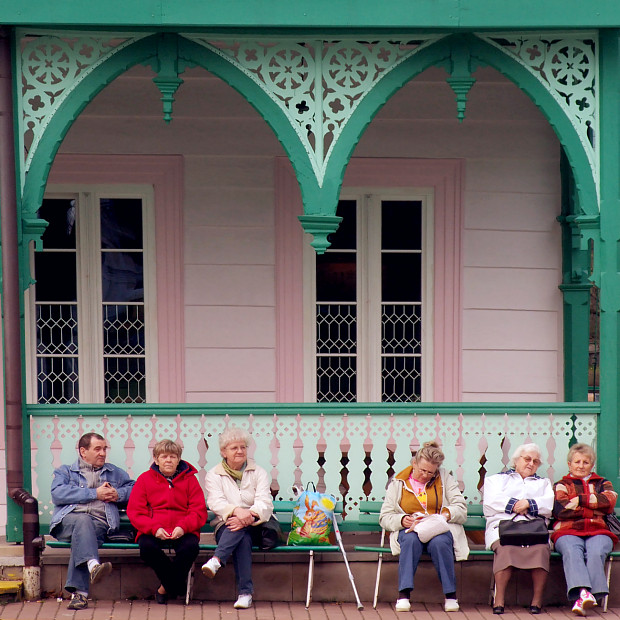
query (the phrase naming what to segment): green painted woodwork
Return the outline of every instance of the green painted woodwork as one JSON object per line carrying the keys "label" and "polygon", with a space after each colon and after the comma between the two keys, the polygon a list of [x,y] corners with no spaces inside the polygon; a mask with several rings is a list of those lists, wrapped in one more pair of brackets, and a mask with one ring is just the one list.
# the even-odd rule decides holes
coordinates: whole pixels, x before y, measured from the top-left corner
{"label": "green painted woodwork", "polygon": [[549,33],[502,33],[498,35],[479,35],[487,42],[514,57],[517,62],[526,69],[543,84],[561,108],[574,127],[590,163],[595,183],[598,184],[598,154],[596,150],[598,127],[597,106],[595,85],[596,81],[598,37],[596,33],[588,32],[582,33],[576,32],[555,37]]}
{"label": "green painted woodwork", "polygon": [[169,34],[161,34],[158,43],[157,63],[152,67],[158,76],[152,79],[162,93],[163,113],[164,121],[169,124],[172,119],[172,105],[174,101],[174,95],[183,81],[179,76],[178,55],[178,51],[177,47],[178,39],[175,35]]}
{"label": "green painted woodwork", "polygon": [[421,415],[453,414],[474,415],[493,415],[554,414],[599,415],[600,403],[578,402],[574,403],[538,402],[483,402],[415,403],[203,403],[81,404],[26,404],[25,415],[35,417],[63,416],[72,417],[78,415],[82,417],[120,416],[144,417],[168,415],[188,415],[192,416],[209,415],[219,416],[232,415],[291,415],[311,413],[327,416],[341,416],[348,413],[368,414]]}
{"label": "green painted woodwork", "polygon": [[[366,126],[395,91],[432,64],[447,65],[451,72],[450,83],[457,95],[457,115],[462,121],[466,96],[474,81],[470,74],[473,61],[495,66],[529,93],[553,124],[572,164],[584,213],[598,213],[596,178],[581,119],[558,99],[557,88],[524,63],[514,48],[517,39],[525,50],[540,43],[541,38],[529,37],[526,45],[514,35],[507,44],[489,36],[483,41],[467,34],[441,39],[422,36],[399,41],[376,41],[363,43],[353,40],[282,40],[262,42],[251,39],[208,41],[204,35],[178,36],[169,34],[131,39],[131,35],[66,39],[55,37],[26,38],[20,68],[30,88],[22,98],[25,118],[22,135],[33,134],[23,170],[30,172],[24,183],[24,218],[30,218],[31,239],[44,225],[32,217],[40,203],[52,159],[69,126],[83,107],[106,83],[137,62],[150,62],[159,74],[155,81],[163,94],[164,118],[170,121],[174,91],[179,87],[183,63],[200,65],[238,90],[257,110],[273,130],[289,156],[300,185],[305,213],[301,220],[304,230],[314,236],[313,246],[321,254],[329,244],[328,235],[337,229],[336,208],[345,167]],[[566,47],[584,55],[575,36],[566,40]],[[577,56],[573,53],[561,58],[564,66]],[[50,84],[60,80],[57,91],[50,92]],[[581,107],[594,107],[594,99]],[[588,79],[592,79],[588,56]]]}
{"label": "green painted woodwork", "polygon": [[450,76],[446,79],[456,95],[457,111],[457,117],[460,123],[464,120],[467,99],[467,95],[476,80],[471,75],[472,70],[471,61],[466,42],[462,37],[452,37],[451,53],[450,56]]}
{"label": "green painted woodwork", "polygon": [[577,197],[572,172],[563,151],[561,157],[562,201],[562,214],[557,218],[560,223],[562,232],[562,283],[559,287],[563,294],[563,333],[564,355],[564,397],[566,401],[588,401],[589,333],[590,292],[591,286],[589,279],[589,252],[581,248],[581,232],[573,214],[579,209],[576,203]]}
{"label": "green painted woodwork", "polygon": [[282,0],[211,0],[207,2],[200,0],[131,0],[112,0],[86,3],[82,0],[64,0],[56,4],[45,0],[5,0],[0,5],[0,21],[9,24],[76,27],[89,25],[98,28],[108,25],[115,27],[206,27],[215,31],[227,28],[244,28],[285,29],[293,31],[299,28],[353,32],[387,30],[400,33],[405,28],[456,30],[484,29],[591,28],[620,26],[620,5],[610,0],[548,0],[506,0],[500,3],[494,0],[389,0],[382,2],[367,0],[341,0],[336,3],[326,0],[298,3]]}
{"label": "green painted woodwork", "polygon": [[620,168],[620,80],[620,30],[601,31],[600,74],[600,108],[601,198],[600,221],[600,402],[601,409],[600,427],[603,431],[599,436],[599,472],[613,481],[616,485],[620,484],[619,457],[619,441],[620,383],[618,377],[620,358],[620,327],[618,319],[620,311],[620,179],[618,172]]}

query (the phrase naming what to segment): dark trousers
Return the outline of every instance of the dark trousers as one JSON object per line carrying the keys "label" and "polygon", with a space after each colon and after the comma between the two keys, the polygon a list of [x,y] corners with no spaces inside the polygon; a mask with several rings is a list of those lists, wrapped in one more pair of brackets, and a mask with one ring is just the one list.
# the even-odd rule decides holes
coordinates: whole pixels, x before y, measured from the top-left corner
{"label": "dark trousers", "polygon": [[[185,534],[176,540],[161,540],[152,535],[143,534],[138,539],[141,559],[154,570],[160,580],[168,595],[173,596],[184,594],[187,586],[187,575],[199,552],[199,539],[193,534]],[[174,554],[169,553],[168,549],[174,549]]]}

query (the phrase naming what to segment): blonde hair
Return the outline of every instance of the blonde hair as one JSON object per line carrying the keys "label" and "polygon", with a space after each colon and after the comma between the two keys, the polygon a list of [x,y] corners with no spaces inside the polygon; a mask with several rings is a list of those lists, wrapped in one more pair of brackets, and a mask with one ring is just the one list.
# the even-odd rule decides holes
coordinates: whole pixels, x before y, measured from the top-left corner
{"label": "blonde hair", "polygon": [[430,442],[425,442],[413,457],[413,461],[418,465],[422,458],[432,464],[440,466],[443,462],[445,458],[444,454],[437,443],[437,442],[432,441]]}
{"label": "blonde hair", "polygon": [[577,443],[571,446],[567,455],[567,463],[570,464],[577,453],[583,454],[591,459],[593,464],[596,460],[596,454],[594,448],[588,444],[584,443]]}

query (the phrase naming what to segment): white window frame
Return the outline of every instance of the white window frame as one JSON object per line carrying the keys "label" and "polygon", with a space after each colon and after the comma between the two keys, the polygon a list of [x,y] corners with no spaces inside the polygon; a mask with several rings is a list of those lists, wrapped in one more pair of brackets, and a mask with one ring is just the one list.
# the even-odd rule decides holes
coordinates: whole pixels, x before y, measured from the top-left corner
{"label": "white window frame", "polygon": [[[100,223],[99,202],[100,198],[137,198],[142,200],[145,330],[146,402],[158,402],[157,304],[154,193],[152,185],[134,184],[61,184],[48,186],[44,199],[77,199],[76,230],[78,333],[79,400],[81,404],[91,403],[103,403],[105,398],[102,316]],[[33,282],[26,293],[26,306],[28,313],[26,320],[26,367],[29,380],[26,386],[27,403],[37,403],[38,393],[37,387],[35,290]],[[34,273],[34,248],[30,249],[31,272]],[[97,282],[98,286],[94,292],[89,285],[90,281]]]}
{"label": "white window frame", "polygon": [[[357,323],[358,327],[357,368],[357,402],[381,402],[382,385],[381,378],[381,348],[380,295],[373,295],[373,291],[380,290],[380,208],[381,200],[421,201],[422,205],[422,352],[422,401],[433,400],[433,395],[434,271],[434,191],[433,187],[413,188],[388,188],[362,187],[344,189],[339,200],[355,200],[357,204],[357,238],[356,243],[358,259],[364,261],[364,267],[357,269]],[[310,244],[304,244],[303,273],[304,389],[304,401],[316,403],[316,254]],[[365,209],[369,216],[361,215]]]}

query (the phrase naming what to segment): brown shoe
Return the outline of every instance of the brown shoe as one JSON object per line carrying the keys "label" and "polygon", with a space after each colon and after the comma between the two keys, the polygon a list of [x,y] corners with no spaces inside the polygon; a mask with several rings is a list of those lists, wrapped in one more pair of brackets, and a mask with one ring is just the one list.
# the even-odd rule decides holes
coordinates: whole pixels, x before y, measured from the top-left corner
{"label": "brown shoe", "polygon": [[68,605],[67,609],[74,610],[80,610],[84,609],[88,607],[88,601],[86,596],[80,593],[74,593],[72,599]]}

